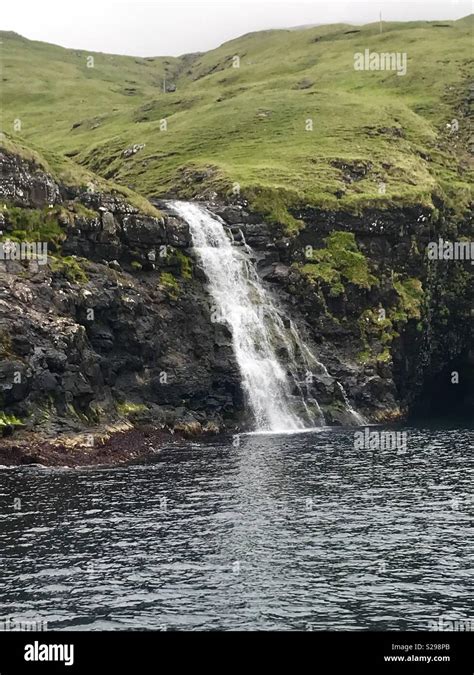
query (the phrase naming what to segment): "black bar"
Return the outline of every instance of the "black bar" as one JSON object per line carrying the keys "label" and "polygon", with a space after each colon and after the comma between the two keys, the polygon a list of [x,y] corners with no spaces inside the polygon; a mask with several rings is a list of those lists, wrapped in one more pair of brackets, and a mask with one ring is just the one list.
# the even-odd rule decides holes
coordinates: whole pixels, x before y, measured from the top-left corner
{"label": "black bar", "polygon": [[[274,664],[280,669],[289,665],[291,674],[305,669],[310,673],[368,672],[383,673],[449,673],[473,675],[472,633],[458,632],[349,632],[263,632],[259,633],[239,632],[86,632],[55,631],[35,632],[0,632],[0,675],[14,675],[26,673],[101,673],[126,672],[133,667],[133,674],[182,671],[183,667],[212,669],[217,666],[221,670],[241,668],[246,672],[258,664],[266,669]],[[63,661],[25,661],[26,654],[33,656],[61,657],[72,662],[69,666]],[[69,649],[61,653],[59,645],[73,645],[73,652]],[[41,645],[57,645],[58,649],[51,650]]]}

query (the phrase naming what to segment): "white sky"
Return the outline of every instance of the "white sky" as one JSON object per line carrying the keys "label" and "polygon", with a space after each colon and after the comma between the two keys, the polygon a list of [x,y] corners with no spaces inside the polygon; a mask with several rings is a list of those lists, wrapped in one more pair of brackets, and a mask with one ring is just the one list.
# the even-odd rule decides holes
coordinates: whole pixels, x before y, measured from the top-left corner
{"label": "white sky", "polygon": [[0,30],[12,30],[28,38],[85,50],[144,56],[174,55],[211,49],[228,40],[246,33],[269,28],[279,28],[318,23],[367,23],[378,20],[379,11],[385,20],[412,20],[457,19],[473,12],[471,0],[294,0],[132,0],[2,0]]}

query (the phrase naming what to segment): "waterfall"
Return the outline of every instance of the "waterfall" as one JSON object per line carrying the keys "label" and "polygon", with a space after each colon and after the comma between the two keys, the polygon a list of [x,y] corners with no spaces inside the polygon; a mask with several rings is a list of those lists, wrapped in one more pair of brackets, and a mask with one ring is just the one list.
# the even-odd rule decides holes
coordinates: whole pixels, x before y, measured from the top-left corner
{"label": "waterfall", "polygon": [[[211,314],[212,319],[228,325],[232,334],[233,348],[242,379],[243,388],[258,430],[265,430],[274,432],[293,431],[325,424],[324,416],[317,401],[310,393],[311,378],[306,376],[315,364],[330,377],[326,369],[305,345],[293,323],[287,328],[278,305],[263,286],[250,256],[251,250],[246,244],[239,246],[234,243],[227,233],[222,221],[199,204],[173,201],[167,205],[188,223],[195,251],[207,277],[210,295],[214,303]],[[347,405],[347,397],[344,391],[344,399]]]}
{"label": "waterfall", "polygon": [[366,419],[352,407],[345,390],[342,384],[337,380],[337,385],[342,394],[343,398],[346,408],[353,418],[358,425],[362,425],[367,424]]}

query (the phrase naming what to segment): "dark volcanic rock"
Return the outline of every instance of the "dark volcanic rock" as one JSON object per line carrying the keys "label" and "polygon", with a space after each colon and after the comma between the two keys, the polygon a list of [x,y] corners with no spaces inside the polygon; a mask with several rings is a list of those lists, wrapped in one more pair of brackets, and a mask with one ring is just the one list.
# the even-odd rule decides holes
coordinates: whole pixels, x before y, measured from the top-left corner
{"label": "dark volcanic rock", "polygon": [[32,163],[25,162],[15,155],[4,152],[0,152],[1,195],[3,200],[17,206],[33,207],[56,204],[62,201],[59,187],[51,177],[38,166]]}
{"label": "dark volcanic rock", "polygon": [[[282,227],[263,224],[258,214],[250,214],[245,203],[226,205],[208,204],[209,208],[229,223],[236,239],[240,238],[239,231],[253,250],[259,272],[276,298],[301,327],[307,342],[332,374],[343,383],[352,403],[372,420],[390,418],[405,413],[439,410],[439,414],[473,411],[474,379],[469,356],[474,335],[471,309],[474,305],[474,267],[468,262],[441,263],[430,266],[425,251],[429,242],[443,235],[447,240],[474,239],[472,213],[455,212],[438,201],[436,211],[421,205],[380,209],[368,208],[359,214],[305,207],[293,210],[292,215],[305,223],[300,232],[291,238],[284,236]],[[366,258],[371,273],[377,281],[369,288],[356,285],[341,277],[342,289],[324,280],[309,281],[301,272],[303,265],[313,262],[306,252],[326,248],[326,238],[334,231],[354,234],[359,252]],[[401,311],[400,281],[414,280],[421,283],[422,295],[418,316],[408,316]],[[331,408],[338,394],[328,390],[315,374],[314,393],[327,412],[327,419],[341,419]],[[456,388],[450,385],[449,374],[455,369],[460,369],[464,386]],[[390,322],[378,331],[373,319],[383,308]],[[363,175],[366,167],[352,165],[352,181]],[[436,403],[434,396],[441,398],[441,403]]]}
{"label": "dark volcanic rock", "polygon": [[[190,415],[198,416],[204,425],[208,419],[233,423],[242,407],[242,396],[237,369],[231,349],[223,350],[220,333],[217,341],[215,327],[210,319],[208,297],[200,275],[194,277],[188,226],[176,217],[162,218],[146,216],[118,196],[85,191],[60,185],[33,164],[2,152],[0,156],[3,200],[27,209],[60,204],[65,238],[56,256],[60,264],[49,264],[33,271],[27,262],[0,262],[0,407],[24,420],[27,425],[53,430],[61,428],[79,429],[96,420],[110,421],[131,411],[143,421],[172,425]],[[77,256],[75,268],[62,256]],[[7,215],[4,221],[7,236],[10,227]],[[81,271],[81,277],[72,277],[77,266]]]}
{"label": "dark volcanic rock", "polygon": [[[0,158],[2,197],[6,204],[24,209],[26,215],[42,210],[44,220],[51,207],[63,236],[52,243],[48,265],[35,267],[27,262],[0,261],[0,409],[23,420],[26,425],[55,432],[61,429],[82,429],[93,423],[127,416],[136,422],[173,426],[183,422],[195,430],[210,421],[231,426],[245,420],[243,394],[228,328],[212,322],[205,275],[196,263],[187,224],[164,209],[164,217],[145,215],[119,195],[61,185],[35,164],[2,151]],[[268,225],[244,203],[225,205],[214,202],[207,205],[225,221],[237,242],[250,245],[264,283],[293,320],[321,365],[299,374],[323,408],[328,422],[335,424],[352,423],[338,382],[343,384],[351,403],[372,421],[418,409],[422,400],[445,399],[451,370],[460,370],[463,380],[459,401],[473,403],[472,321],[466,319],[473,303],[472,266],[428,266],[423,250],[435,231],[456,237],[470,233],[465,221],[440,208],[437,216],[424,207],[371,209],[357,215],[303,207],[292,214],[306,224],[293,238],[283,234],[283,228]],[[364,255],[375,283],[364,285],[349,281],[342,273],[338,284],[329,276],[304,276],[308,249],[324,249],[330,232],[354,233],[358,254]],[[400,310],[400,280],[420,281],[424,300],[409,317]],[[1,228],[7,236],[17,228],[7,208],[1,215]],[[381,309],[388,311],[389,321],[380,330],[376,319]]]}

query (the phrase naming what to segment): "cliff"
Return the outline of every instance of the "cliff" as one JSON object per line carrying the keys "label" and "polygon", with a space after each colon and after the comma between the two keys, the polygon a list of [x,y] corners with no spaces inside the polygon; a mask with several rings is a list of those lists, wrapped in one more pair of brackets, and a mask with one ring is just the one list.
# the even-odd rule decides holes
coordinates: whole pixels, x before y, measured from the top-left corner
{"label": "cliff", "polygon": [[189,234],[185,224],[148,206],[156,215],[146,215],[113,188],[108,192],[97,192],[91,187],[64,185],[34,161],[4,148],[0,154],[2,180],[2,241],[18,242],[37,239],[48,243],[47,264],[26,260],[1,260],[0,383],[3,416],[54,433],[62,429],[77,429],[122,417],[174,427],[180,422],[221,423],[240,408],[241,392],[228,335],[223,327],[212,323],[201,273],[193,271],[193,262],[189,256]]}
{"label": "cliff", "polygon": [[[0,153],[4,207],[2,213],[2,241],[46,240],[48,247],[47,264],[26,260],[1,260],[0,379],[4,428],[10,430],[15,422],[53,435],[62,430],[74,431],[127,419],[138,425],[151,424],[171,429],[189,425],[208,429],[244,427],[246,422],[239,377],[227,327],[213,321],[203,272],[197,267],[187,225],[171,215],[165,202],[149,205],[147,214],[131,203],[113,185],[104,183],[96,192],[90,176],[86,187],[63,183],[46,167],[11,145]],[[227,205],[216,199],[206,205],[224,219],[237,242],[242,235],[254,250],[260,275],[302,331],[308,344],[326,365],[332,377],[314,376],[313,391],[331,424],[348,422],[337,380],[342,382],[355,406],[373,422],[421,411],[430,413],[439,405],[458,410],[472,410],[472,268],[470,263],[430,264],[424,249],[433,236],[458,237],[472,233],[472,223],[464,216],[425,207],[363,212],[359,215],[311,210],[294,213],[306,225],[295,237],[273,228],[243,201]],[[451,384],[451,371],[460,371],[460,383]]]}
{"label": "cliff", "polygon": [[[472,344],[473,268],[471,261],[429,260],[426,247],[437,240],[472,242],[472,139],[469,124],[474,95],[469,69],[472,16],[453,22],[384,23],[383,35],[377,26],[317,26],[298,31],[269,31],[243,36],[205,54],[143,59],[82,52],[34,42],[3,32],[5,114],[0,146],[1,198],[0,239],[12,249],[47,244],[46,258],[0,260],[0,425],[4,434],[38,431],[49,436],[123,424],[148,425],[184,433],[245,428],[248,422],[229,329],[214,321],[206,281],[193,252],[187,224],[173,215],[166,200],[173,198],[199,200],[223,219],[237,243],[243,238],[252,247],[260,276],[330,373],[314,375],[311,387],[331,424],[349,422],[338,380],[343,384],[352,404],[372,422],[416,415],[472,414],[474,381]],[[354,56],[367,50],[406,54],[406,73],[354,70]],[[38,70],[50,96],[35,90]]]}

